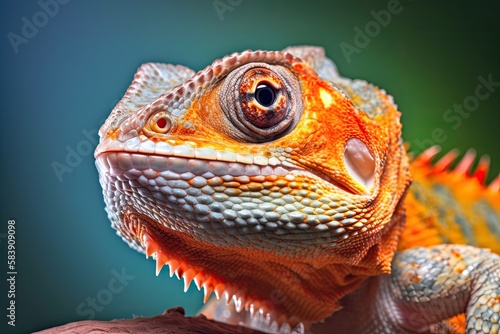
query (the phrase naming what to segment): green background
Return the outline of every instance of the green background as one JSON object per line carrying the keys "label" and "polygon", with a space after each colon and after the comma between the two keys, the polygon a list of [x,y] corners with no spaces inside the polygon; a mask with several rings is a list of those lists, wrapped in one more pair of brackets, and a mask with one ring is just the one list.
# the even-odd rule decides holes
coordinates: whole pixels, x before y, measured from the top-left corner
{"label": "green background", "polygon": [[[345,76],[365,79],[385,89],[393,96],[403,114],[404,137],[418,152],[428,145],[434,129],[441,128],[446,139],[440,144],[445,151],[458,147],[462,153],[472,146],[481,154],[491,154],[493,172],[500,172],[500,107],[500,87],[485,100],[455,129],[442,118],[445,111],[474,93],[480,76],[492,75],[493,81],[500,81],[500,22],[494,2],[460,2],[400,1],[399,12],[348,61],[341,50],[341,43],[355,44],[356,27],[362,30],[375,17],[370,13],[388,9],[388,1],[368,1],[341,5],[328,2],[282,1],[160,1],[73,1],[59,6],[59,11],[15,52],[8,33],[22,35],[23,17],[32,22],[42,9],[36,1],[3,1],[0,8],[1,62],[1,170],[2,184],[0,244],[2,310],[6,309],[6,235],[8,219],[15,219],[17,244],[16,328],[6,326],[7,319],[2,311],[0,332],[11,333],[33,331],[72,321],[87,319],[89,315],[76,312],[78,305],[106,290],[115,270],[135,277],[96,314],[95,319],[155,315],[172,306],[183,305],[191,315],[200,307],[202,297],[194,286],[184,295],[182,282],[168,278],[168,269],[155,277],[154,261],[132,250],[116,236],[107,219],[92,153],[86,150],[70,173],[63,174],[61,183],[52,169],[53,162],[66,163],[67,147],[85,149],[89,141],[82,131],[91,133],[90,139],[95,141],[96,131],[128,86],[137,67],[149,61],[183,64],[198,70],[225,54],[246,49],[264,49],[279,50],[289,45],[308,44],[323,46]],[[219,16],[214,4],[226,3],[230,8]]]}

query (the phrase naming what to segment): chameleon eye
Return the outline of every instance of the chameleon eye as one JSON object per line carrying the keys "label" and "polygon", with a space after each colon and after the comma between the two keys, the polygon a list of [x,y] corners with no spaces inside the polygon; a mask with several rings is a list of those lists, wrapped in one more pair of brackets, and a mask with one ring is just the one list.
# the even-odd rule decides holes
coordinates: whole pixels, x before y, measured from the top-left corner
{"label": "chameleon eye", "polygon": [[281,66],[274,66],[261,63],[244,65],[230,73],[226,78],[219,91],[219,101],[223,111],[233,127],[242,132],[232,134],[239,139],[250,142],[262,142],[272,140],[282,136],[293,129],[301,115],[302,105],[300,87],[297,80],[289,70]]}
{"label": "chameleon eye", "polygon": [[145,129],[149,131],[147,132],[152,132],[161,134],[165,134],[169,132],[172,127],[172,120],[169,114],[163,111],[161,111],[152,116],[149,121],[149,126]]}
{"label": "chameleon eye", "polygon": [[284,85],[278,77],[270,71],[266,69],[257,68],[248,71],[244,74],[240,83],[239,92],[241,99],[241,106],[243,114],[248,122],[257,127],[264,129],[274,126],[280,122],[285,118],[288,111],[288,97],[284,91],[285,89]]}

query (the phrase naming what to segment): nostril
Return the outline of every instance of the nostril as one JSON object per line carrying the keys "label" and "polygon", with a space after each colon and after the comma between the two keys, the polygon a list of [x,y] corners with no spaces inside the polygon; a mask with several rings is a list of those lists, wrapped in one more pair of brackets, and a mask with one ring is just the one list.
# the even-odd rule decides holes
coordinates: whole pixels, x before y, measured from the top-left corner
{"label": "nostril", "polygon": [[357,138],[351,138],[347,141],[344,153],[345,165],[348,172],[354,179],[362,185],[368,188],[372,187],[374,182],[375,166],[375,161],[368,148],[362,141]]}

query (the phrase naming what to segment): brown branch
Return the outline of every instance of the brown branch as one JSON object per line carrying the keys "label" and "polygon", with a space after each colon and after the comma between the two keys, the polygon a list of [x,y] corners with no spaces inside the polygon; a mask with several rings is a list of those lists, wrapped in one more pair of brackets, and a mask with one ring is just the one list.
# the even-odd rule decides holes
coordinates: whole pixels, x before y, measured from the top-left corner
{"label": "brown branch", "polygon": [[86,333],[155,333],[178,334],[198,333],[203,334],[223,334],[221,333],[233,334],[237,333],[244,334],[263,334],[262,332],[250,329],[246,327],[226,324],[207,319],[204,315],[199,315],[192,317],[185,317],[184,309],[180,307],[165,310],[162,315],[147,318],[139,317],[131,319],[119,319],[108,321],[101,321],[89,320],[74,322],[44,330],[35,333],[42,334],[65,333],[79,334]]}

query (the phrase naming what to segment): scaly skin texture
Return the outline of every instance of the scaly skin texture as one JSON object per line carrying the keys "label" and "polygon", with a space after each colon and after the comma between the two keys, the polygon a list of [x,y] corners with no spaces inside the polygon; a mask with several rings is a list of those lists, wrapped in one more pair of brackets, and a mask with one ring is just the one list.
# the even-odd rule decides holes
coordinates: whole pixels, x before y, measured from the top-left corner
{"label": "scaly skin texture", "polygon": [[[401,139],[400,113],[389,94],[364,81],[342,78],[320,47],[292,47],[281,52],[249,51],[224,57],[196,74],[186,67],[161,64],[145,64],[138,71],[129,89],[100,130],[101,140],[95,155],[109,218],[120,236],[134,248],[156,258],[158,272],[165,263],[189,285],[192,281],[205,288],[206,299],[213,290],[218,297],[225,296],[231,303],[211,301],[203,312],[216,319],[231,323],[244,322],[251,326],[275,332],[286,332],[293,328],[313,333],[348,332],[421,332],[443,327],[458,332],[464,329],[460,318],[440,323],[453,316],[466,312],[466,328],[491,333],[497,332],[500,307],[500,262],[497,254],[469,246],[438,245],[444,243],[466,243],[499,251],[499,178],[488,187],[482,185],[487,164],[484,159],[475,175],[468,175],[474,155],[470,152],[454,171],[447,170],[454,157],[451,153],[434,165],[429,162],[436,152],[432,149],[410,163]],[[357,315],[367,321],[347,321]],[[463,183],[460,189],[451,185]]]}

